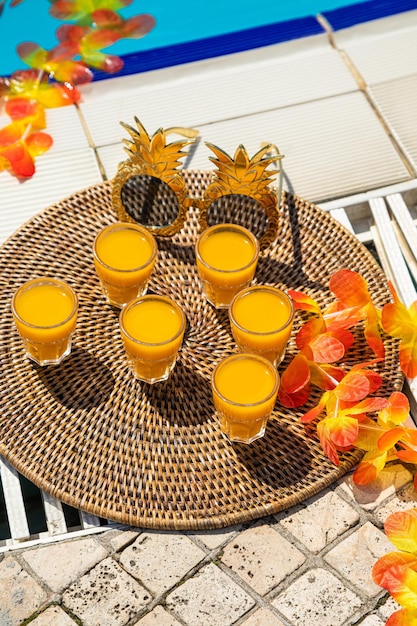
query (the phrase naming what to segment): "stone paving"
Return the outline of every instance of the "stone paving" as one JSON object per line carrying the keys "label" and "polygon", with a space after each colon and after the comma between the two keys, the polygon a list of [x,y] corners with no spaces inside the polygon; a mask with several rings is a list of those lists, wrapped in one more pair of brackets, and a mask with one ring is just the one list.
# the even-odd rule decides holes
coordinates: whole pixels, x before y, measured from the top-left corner
{"label": "stone paving", "polygon": [[357,488],[348,475],[310,500],[273,516],[242,525],[206,532],[160,532],[143,529],[112,529],[85,537],[11,550],[0,555],[0,626],[70,626],[76,624],[86,626],[303,626],[381,626],[399,606],[371,580],[372,566],[379,557],[394,548],[383,532],[384,519],[392,512],[417,506],[411,474],[406,467],[398,464],[385,469],[378,480],[366,487]]}

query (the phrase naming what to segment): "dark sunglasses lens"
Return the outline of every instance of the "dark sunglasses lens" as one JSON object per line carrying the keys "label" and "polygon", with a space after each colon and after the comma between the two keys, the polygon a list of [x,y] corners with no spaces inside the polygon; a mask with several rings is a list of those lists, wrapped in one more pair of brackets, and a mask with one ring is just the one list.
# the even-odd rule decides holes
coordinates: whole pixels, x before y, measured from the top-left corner
{"label": "dark sunglasses lens", "polygon": [[124,184],[121,191],[121,201],[126,212],[134,221],[141,225],[150,229],[168,226],[174,222],[179,213],[179,206],[177,197],[174,191],[164,182],[158,178],[147,175],[133,175]]}
{"label": "dark sunglasses lens", "polygon": [[250,231],[259,239],[265,234],[268,224],[268,218],[264,208],[257,200],[248,196],[232,194],[222,196],[213,202],[209,207],[207,213],[207,222],[209,226],[221,223],[234,223],[244,227]]}

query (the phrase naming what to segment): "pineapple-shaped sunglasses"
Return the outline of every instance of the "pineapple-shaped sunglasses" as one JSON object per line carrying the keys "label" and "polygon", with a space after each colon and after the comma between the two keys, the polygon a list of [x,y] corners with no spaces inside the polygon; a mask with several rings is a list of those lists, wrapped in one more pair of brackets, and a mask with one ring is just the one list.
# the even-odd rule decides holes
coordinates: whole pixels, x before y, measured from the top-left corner
{"label": "pineapple-shaped sunglasses", "polygon": [[[190,196],[183,173],[179,168],[182,159],[190,154],[183,149],[197,142],[198,130],[179,128],[159,129],[151,137],[136,117],[137,130],[124,123],[120,123],[128,132],[132,140],[123,139],[129,159],[121,163],[112,182],[112,201],[121,220],[139,223],[148,228],[156,235],[171,236],[181,230],[185,222],[188,209],[192,206],[199,208],[199,223],[202,230],[215,223],[222,222],[236,222],[246,226],[258,236],[260,249],[265,249],[275,239],[278,228],[278,209],[282,188],[282,166],[278,169],[266,169],[284,158],[273,144],[265,144],[251,159],[242,145],[238,146],[233,158],[216,146],[206,142],[206,146],[216,155],[208,157],[216,167],[209,185],[205,188],[201,197]],[[172,134],[182,135],[184,139],[167,143],[167,135]],[[278,191],[271,187],[272,178],[279,174]]]}

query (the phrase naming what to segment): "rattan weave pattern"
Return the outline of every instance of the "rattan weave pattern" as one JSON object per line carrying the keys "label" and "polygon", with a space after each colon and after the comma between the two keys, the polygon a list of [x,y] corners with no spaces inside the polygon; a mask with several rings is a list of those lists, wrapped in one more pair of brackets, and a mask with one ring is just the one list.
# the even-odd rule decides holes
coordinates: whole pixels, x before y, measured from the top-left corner
{"label": "rattan weave pattern", "polygon": [[[323,456],[313,430],[307,433],[298,420],[307,407],[289,411],[277,404],[264,437],[249,446],[229,443],[221,434],[214,414],[210,386],[211,370],[220,359],[234,351],[226,311],[215,311],[204,299],[194,263],[194,245],[199,225],[192,211],[184,229],[171,240],[160,239],[157,265],[150,286],[151,291],[171,295],[186,311],[188,327],[178,363],[168,382],[149,386],[136,381],[127,368],[118,327],[118,311],[105,303],[93,265],[91,250],[94,237],[100,228],[118,219],[111,205],[111,183],[105,182],[79,192],[49,207],[20,228],[0,249],[0,452],[25,476],[47,492],[70,505],[105,518],[142,527],[164,529],[202,529],[217,528],[256,519],[299,503],[338,479],[359,460],[358,453],[346,453],[338,469]],[[390,299],[384,274],[367,250],[347,231],[319,208],[294,196],[284,194],[280,217],[280,230],[277,240],[260,258],[255,281],[306,291],[324,305],[332,300],[328,288],[329,274],[343,266],[360,272],[368,282],[375,304],[382,305]],[[26,359],[12,321],[9,302],[15,289],[28,279],[42,275],[57,276],[72,285],[79,295],[80,309],[72,355],[59,366],[41,368]],[[386,362],[379,367],[385,378],[383,392],[400,389],[403,381],[398,362],[396,341],[386,338]],[[351,363],[372,358],[360,332],[348,356]],[[209,172],[187,172],[188,184],[193,193],[209,182]],[[292,337],[285,362],[296,352]],[[301,322],[298,313],[293,335]],[[308,406],[318,400],[315,394]]]}

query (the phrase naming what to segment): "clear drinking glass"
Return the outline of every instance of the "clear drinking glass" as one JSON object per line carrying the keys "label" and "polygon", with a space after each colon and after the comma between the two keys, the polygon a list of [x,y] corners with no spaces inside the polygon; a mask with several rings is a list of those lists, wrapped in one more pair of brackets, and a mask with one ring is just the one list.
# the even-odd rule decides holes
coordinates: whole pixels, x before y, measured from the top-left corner
{"label": "clear drinking glass", "polygon": [[245,288],[235,296],[229,308],[229,316],[232,334],[239,350],[243,352],[249,352],[263,356],[277,367],[285,355],[286,348],[291,334],[294,316],[294,309],[292,300],[287,294],[278,288],[261,285]]}
{"label": "clear drinking glass", "polygon": [[255,273],[259,255],[259,243],[255,236],[247,229],[239,225],[226,223],[212,226],[203,231],[196,244],[196,259],[197,269],[204,287],[207,299],[217,308],[227,308],[236,293],[251,283]]}
{"label": "clear drinking glass", "polygon": [[149,280],[156,262],[157,250],[156,240],[150,232],[138,225],[126,222],[120,222],[106,227],[99,232],[95,239],[93,248],[94,264],[102,286],[102,290],[110,304],[120,308],[136,297],[145,294]]}
{"label": "clear drinking glass", "polygon": [[71,351],[72,336],[76,326],[78,310],[78,299],[76,294],[70,286],[61,280],[45,277],[41,277],[29,281],[20,287],[13,296],[11,306],[14,320],[28,357],[40,365],[51,365],[60,363]]}
{"label": "clear drinking glass", "polygon": [[167,379],[175,365],[178,353],[183,340],[186,323],[186,317],[179,305],[166,296],[152,295],[145,295],[131,301],[123,308],[120,314],[120,330],[129,365],[133,373],[138,379],[151,384]]}
{"label": "clear drinking glass", "polygon": [[272,412],[276,401],[280,379],[276,368],[265,358],[247,353],[240,353],[228,357],[221,361],[215,368],[212,375],[212,390],[214,405],[220,420],[222,432],[232,441],[249,444],[264,435],[268,419]]}

